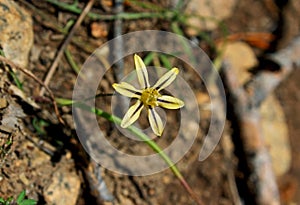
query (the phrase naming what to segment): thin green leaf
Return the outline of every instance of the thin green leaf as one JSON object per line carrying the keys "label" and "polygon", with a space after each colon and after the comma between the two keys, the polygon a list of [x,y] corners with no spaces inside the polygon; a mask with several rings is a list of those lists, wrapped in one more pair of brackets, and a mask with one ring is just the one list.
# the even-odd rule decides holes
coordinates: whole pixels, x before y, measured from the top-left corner
{"label": "thin green leaf", "polygon": [[0,203],[5,203],[5,201],[1,196],[0,199]]}
{"label": "thin green leaf", "polygon": [[139,0],[129,0],[129,4],[130,3],[136,6],[146,9],[151,9],[153,11],[165,11],[166,9],[160,6],[156,6],[158,5],[153,3],[147,2],[143,2]]}
{"label": "thin green leaf", "polygon": [[163,67],[167,68],[169,71],[172,67],[171,63],[166,55],[162,54],[160,54],[159,57],[163,65]]}
{"label": "thin green leaf", "polygon": [[9,205],[11,204],[9,203],[13,201],[13,197],[11,195],[6,201],[5,203]]}
{"label": "thin green leaf", "polygon": [[23,85],[17,76],[13,71],[9,71],[10,76],[12,77],[14,82],[19,89],[23,91]]}
{"label": "thin green leaf", "polygon": [[71,53],[67,47],[65,50],[65,52],[64,52],[68,62],[76,74],[78,74],[80,70],[79,66],[78,66],[73,58]]}
{"label": "thin green leaf", "polygon": [[[167,10],[160,12],[150,12],[130,13],[124,12],[116,15],[112,15],[104,14],[104,15],[92,12],[90,12],[86,15],[89,17],[93,20],[109,20],[124,19],[131,20],[145,18],[154,18],[167,19],[171,19],[175,16],[174,11]],[[56,0],[45,0],[48,2],[65,10],[72,12],[76,14],[80,14],[82,13],[82,9],[76,6],[78,5],[74,4],[70,4]]]}
{"label": "thin green leaf", "polygon": [[[0,55],[4,57],[5,57],[5,54],[3,50],[1,48],[0,51]],[[0,200],[0,202],[1,202],[1,201]]]}
{"label": "thin green leaf", "polygon": [[49,126],[49,123],[42,119],[36,117],[32,120],[32,124],[35,129],[37,133],[37,134],[41,135],[45,135],[46,134],[45,127]]}
{"label": "thin green leaf", "polygon": [[66,106],[71,105],[75,102],[73,100],[62,98],[57,98],[55,99],[56,103],[57,103],[62,106]]}
{"label": "thin green leaf", "polygon": [[22,201],[19,205],[36,205],[37,203],[35,200],[31,199],[26,199]]}
{"label": "thin green leaf", "polygon": [[176,12],[177,11],[181,11],[183,9],[186,2],[182,0],[178,0],[180,1],[177,1],[177,3],[175,7]]}
{"label": "thin green leaf", "polygon": [[[75,24],[75,20],[72,19],[68,21],[63,29],[64,29],[66,33],[70,31],[71,27]],[[74,5],[77,6],[77,5],[78,4]]]}
{"label": "thin green leaf", "polygon": [[147,67],[153,60],[154,54],[154,52],[148,52],[150,53],[146,55],[144,59],[144,62]]}
{"label": "thin green leaf", "polygon": [[26,194],[25,190],[24,190],[18,195],[17,200],[17,204],[20,204],[24,199]]}

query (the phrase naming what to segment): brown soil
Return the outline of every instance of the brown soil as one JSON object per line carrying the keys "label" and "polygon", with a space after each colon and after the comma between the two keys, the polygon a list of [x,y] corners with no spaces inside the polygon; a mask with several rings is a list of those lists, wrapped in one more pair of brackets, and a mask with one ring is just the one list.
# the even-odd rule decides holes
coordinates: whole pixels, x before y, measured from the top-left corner
{"label": "brown soil", "polygon": [[[16,196],[25,188],[28,197],[38,200],[38,204],[73,204],[115,204],[134,205],[163,204],[167,205],[176,204],[196,204],[170,170],[166,170],[153,175],[140,177],[122,175],[100,168],[101,175],[111,193],[115,199],[114,203],[104,201],[105,193],[101,197],[97,196],[93,175],[98,168],[90,159],[79,143],[74,127],[71,108],[66,106],[60,107],[60,112],[67,125],[61,125],[56,118],[51,102],[48,98],[37,98],[38,94],[41,87],[32,79],[25,76],[23,82],[26,95],[32,96],[42,109],[33,108],[18,97],[12,96],[8,88],[13,81],[4,68],[0,68],[2,72],[0,78],[0,98],[8,98],[8,104],[23,109],[24,114],[20,116],[14,113],[17,121],[13,130],[4,131],[0,128],[0,197]],[[230,136],[232,132],[228,121],[221,141],[209,158],[202,162],[198,161],[199,149],[203,143],[201,137],[207,132],[210,116],[209,111],[202,111],[199,135],[189,151],[177,165],[180,170],[195,193],[200,196],[205,204],[217,204],[226,205],[235,204],[237,193],[235,187],[235,176],[241,178],[243,174],[236,171],[237,157],[232,155],[233,150]],[[291,30],[291,25],[300,25],[299,17],[291,18],[291,11],[300,10],[298,0],[292,1],[278,9],[273,1],[256,1],[247,0],[238,2],[234,13],[225,23],[230,33],[255,31],[274,33],[278,37],[270,47],[265,50],[254,48],[258,56],[284,46],[299,32],[298,27]],[[18,2],[20,6],[25,8],[32,14],[34,22],[34,43],[28,68],[40,79],[44,79],[48,69],[53,61],[64,36],[57,28],[64,26],[69,19],[76,19],[76,15],[54,6],[45,1],[31,0]],[[300,108],[300,71],[294,71],[291,76],[282,83],[275,92],[284,110],[287,121],[292,152],[292,163],[289,171],[278,179],[283,204],[300,204],[300,155],[299,150],[300,142],[297,138],[300,134],[299,122]],[[72,42],[68,47],[78,65],[81,66],[93,50],[112,38],[113,23],[109,21],[101,22],[100,27],[101,32],[97,38],[92,37],[91,26],[93,22],[90,18],[86,18],[81,26],[76,32]],[[71,98],[74,84],[77,76],[64,56],[50,84],[50,88],[56,97]],[[113,144],[129,153],[139,153],[148,154],[147,147],[136,143],[128,142],[118,136],[118,131],[104,120],[99,118],[101,128]],[[147,19],[123,21],[123,33],[147,29],[154,29],[171,31],[171,24],[167,20]],[[107,73],[100,87],[101,91],[108,93],[113,91],[111,86],[115,81],[113,73]],[[108,1],[102,4],[96,1],[93,10],[108,14],[112,9]],[[192,86],[198,89],[197,92],[205,96],[205,88],[198,85],[196,80],[191,77]],[[135,6],[125,5],[125,11],[138,12],[148,10]],[[206,35],[210,35],[214,40],[223,37],[219,28]],[[166,146],[173,140],[169,138],[162,138],[157,141],[161,146]],[[201,47],[212,53],[204,39],[199,38]],[[105,107],[111,102],[109,97],[97,103]],[[164,0],[162,5],[157,1],[151,1],[160,6],[166,6],[170,3]],[[0,107],[1,121],[7,115]],[[11,147],[5,144],[9,139],[13,139]],[[124,61],[126,65],[132,65],[132,59]],[[146,126],[148,121],[140,121]],[[36,124],[42,129],[37,131]],[[69,0],[64,0],[60,2],[73,2]],[[172,128],[165,128],[172,133]],[[37,10],[46,16],[43,17]],[[83,6],[82,0],[79,6]]]}

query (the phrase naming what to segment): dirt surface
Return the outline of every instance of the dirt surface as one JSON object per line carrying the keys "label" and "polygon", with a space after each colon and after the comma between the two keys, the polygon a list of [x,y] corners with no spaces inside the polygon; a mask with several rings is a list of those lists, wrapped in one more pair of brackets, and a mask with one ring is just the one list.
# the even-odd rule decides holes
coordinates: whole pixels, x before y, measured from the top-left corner
{"label": "dirt surface", "polygon": [[[66,124],[62,125],[58,122],[50,97],[39,97],[41,87],[34,79],[17,72],[22,82],[25,96],[18,94],[11,74],[12,70],[8,65],[0,64],[0,197],[7,198],[11,196],[15,199],[22,190],[26,190],[26,197],[37,200],[39,204],[66,204],[70,205],[97,204],[147,205],[152,204],[180,204],[191,205],[195,203],[171,171],[167,170],[148,176],[130,176],[119,174],[97,166],[82,147],[76,134],[70,106],[60,106],[59,111]],[[199,152],[210,122],[209,98],[205,87],[189,69],[185,69],[183,74],[194,89],[201,114],[200,128],[193,146],[177,164],[179,169],[192,189],[202,200],[204,204],[217,204],[224,205],[237,204],[238,193],[245,187],[236,187],[236,179],[243,179],[243,173],[237,170],[238,156],[234,156],[234,146],[231,139],[232,130],[230,121],[227,122],[220,142],[210,156],[203,163],[198,160]],[[212,59],[217,56],[210,42],[216,43],[224,37],[224,26],[228,34],[251,32],[263,32],[275,35],[272,42],[262,40],[258,37],[254,38],[254,43],[248,39],[243,39],[253,51],[257,58],[283,47],[299,33],[300,17],[300,5],[297,0],[291,0],[284,4],[276,1],[266,0],[256,1],[246,0],[237,2],[231,8],[235,11],[227,14],[222,26],[209,31],[202,31],[196,34],[188,32],[187,25],[178,23],[185,36],[194,41],[206,51]],[[15,1],[32,16],[33,24],[34,42],[29,55],[29,62],[24,64],[37,78],[44,79],[67,33],[65,27],[70,20],[76,20],[78,15],[45,1],[21,1]],[[282,204],[300,204],[300,166],[299,139],[300,91],[300,72],[295,70],[276,90],[275,94],[283,109],[289,133],[288,137],[292,161],[287,172],[277,177]],[[87,16],[76,32],[67,48],[80,68],[91,53],[113,37],[114,21],[97,21]],[[71,99],[77,73],[72,68],[64,55],[49,85],[55,97]],[[99,117],[98,122],[107,139],[117,148],[127,153],[147,155],[154,153],[145,144],[122,138],[114,125]],[[139,18],[139,19],[123,21],[122,33],[150,29],[172,31],[173,25],[170,20],[153,18]],[[151,3],[151,7],[125,0],[124,11],[137,13],[159,11],[160,7],[166,10],[174,9],[171,1],[154,1],[141,1]],[[172,143],[176,130],[172,127],[178,123],[176,119],[177,112],[168,112],[168,125],[165,129],[169,135],[155,140],[163,148]],[[112,83],[117,82],[114,71],[110,70],[105,75],[99,86],[100,93],[113,93]],[[103,14],[113,14],[112,1],[95,1],[92,11]],[[96,105],[110,113],[111,96],[97,99]],[[132,70],[133,56],[127,56],[124,61],[126,73]],[[147,128],[146,114],[142,114],[139,124]],[[84,6],[85,1],[79,1],[80,9]],[[63,0],[62,2],[72,4],[72,0]],[[106,188],[100,188],[99,183],[106,184]],[[26,101],[27,97],[31,97],[32,101]],[[238,37],[233,41],[242,41]],[[172,61],[177,67],[177,60]],[[242,199],[247,205],[247,198]]]}

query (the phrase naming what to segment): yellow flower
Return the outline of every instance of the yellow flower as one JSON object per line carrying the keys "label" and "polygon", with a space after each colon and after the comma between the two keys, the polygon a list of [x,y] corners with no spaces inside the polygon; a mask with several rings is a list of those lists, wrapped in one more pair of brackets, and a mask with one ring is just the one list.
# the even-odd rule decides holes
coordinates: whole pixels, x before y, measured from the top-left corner
{"label": "yellow flower", "polygon": [[144,107],[147,109],[149,122],[151,127],[153,131],[157,136],[161,136],[164,128],[163,123],[160,117],[156,111],[155,112],[155,107],[159,106],[164,108],[171,109],[178,109],[184,106],[184,102],[174,97],[160,94],[160,91],[168,86],[174,81],[176,77],[179,72],[178,68],[174,68],[169,71],[162,76],[152,87],[149,85],[148,74],[145,64],[139,56],[135,54],[134,56],[134,60],[138,79],[141,89],[137,89],[133,86],[125,82],[121,82],[120,84],[114,83],[113,88],[119,93],[125,96],[132,98],[138,98],[137,102],[131,106],[123,118],[121,123],[121,127],[124,128],[128,127],[136,121],[140,115],[141,112]]}

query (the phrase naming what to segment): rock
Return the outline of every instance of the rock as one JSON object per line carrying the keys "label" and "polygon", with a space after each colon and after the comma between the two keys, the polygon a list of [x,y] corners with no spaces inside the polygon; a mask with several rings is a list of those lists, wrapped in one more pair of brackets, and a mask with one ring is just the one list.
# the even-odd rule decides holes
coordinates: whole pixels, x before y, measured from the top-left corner
{"label": "rock", "polygon": [[90,27],[92,36],[96,38],[104,38],[108,36],[108,31],[107,24],[104,22],[93,22]]}
{"label": "rock", "polygon": [[171,179],[170,176],[166,175],[165,174],[162,178],[162,182],[165,184],[167,184],[171,183]]}
{"label": "rock", "polygon": [[232,68],[235,69],[235,72],[238,77],[239,83],[242,84],[249,80],[251,76],[247,69],[249,69],[257,65],[258,62],[255,55],[253,51],[249,45],[243,42],[235,41],[237,42],[229,42],[222,48],[221,46],[223,45],[219,45],[220,48],[223,49],[223,58],[229,61]]}
{"label": "rock", "polygon": [[[31,153],[34,157],[35,158],[30,158],[30,164],[32,168],[37,168],[45,163],[49,162],[51,159],[51,157],[46,153],[36,146],[33,142],[29,141],[25,141],[22,145],[22,147],[23,149],[30,148],[31,152]],[[46,142],[44,142],[43,146],[46,147],[48,143]],[[34,143],[38,144],[38,140],[34,139],[33,140],[37,141]],[[50,146],[49,144],[48,146]]]}
{"label": "rock", "polygon": [[14,130],[20,125],[19,120],[20,119],[26,116],[22,109],[20,105],[10,99],[8,101],[8,105],[5,109],[1,110],[0,114],[2,117],[1,121],[0,119],[0,124],[8,128],[9,129]]}
{"label": "rock", "polygon": [[4,98],[0,98],[0,109],[6,108],[8,105],[8,103],[6,99]]}
{"label": "rock", "polygon": [[236,4],[237,0],[229,0],[225,1],[219,0],[190,0],[185,11],[185,13],[192,16],[193,17],[188,18],[187,23],[187,24],[192,26],[186,29],[187,34],[191,36],[194,36],[198,34],[199,30],[204,30],[209,31],[213,30],[218,27],[218,22],[223,20],[231,16],[233,9]]}
{"label": "rock", "polygon": [[32,20],[30,15],[22,8],[17,5],[14,1],[10,0],[0,0],[0,44],[3,50],[6,57],[11,60],[15,63],[23,67],[27,67],[28,63],[28,58],[31,47],[33,43],[33,33]]}
{"label": "rock", "polygon": [[77,200],[78,195],[79,197],[80,185],[80,179],[78,175],[76,174],[75,170],[70,170],[70,165],[69,167],[67,162],[64,164],[67,166],[61,166],[53,173],[50,185],[44,189],[44,193],[45,201],[49,204],[58,204],[56,205],[62,204],[75,205]]}
{"label": "rock", "polygon": [[134,205],[135,203],[129,198],[125,197],[122,195],[119,196],[120,205],[123,204],[130,205]]}
{"label": "rock", "polygon": [[23,183],[27,186],[31,185],[30,184],[30,182],[26,176],[24,172],[20,174],[19,177],[19,178],[22,182]]}
{"label": "rock", "polygon": [[272,94],[266,98],[262,104],[260,108],[263,135],[265,136],[265,141],[272,159],[272,163],[274,172],[276,176],[280,176],[284,174],[289,170],[291,163],[291,150],[290,146],[289,141],[288,129],[283,109],[279,102],[276,98],[274,94]]}
{"label": "rock", "polygon": [[[37,134],[31,132],[27,127],[30,121],[24,124],[23,118],[27,117],[20,104],[20,100],[13,96],[10,88],[11,84],[8,71],[1,66],[0,69],[0,99],[5,99],[0,110],[0,155],[0,197],[7,198],[11,196],[17,197],[23,189],[28,193],[27,197],[38,201],[41,197],[43,200],[38,203],[46,204],[75,204],[77,198],[79,194],[81,179],[76,173],[75,163],[69,153],[65,156],[61,156],[60,161],[53,163],[51,156],[57,151],[57,147],[53,146],[48,141],[42,141],[40,136],[36,136]],[[47,197],[43,195],[47,193]],[[48,203],[45,203],[44,198]]]}

